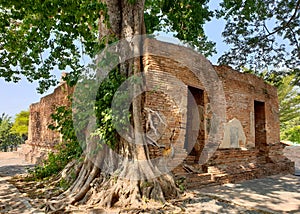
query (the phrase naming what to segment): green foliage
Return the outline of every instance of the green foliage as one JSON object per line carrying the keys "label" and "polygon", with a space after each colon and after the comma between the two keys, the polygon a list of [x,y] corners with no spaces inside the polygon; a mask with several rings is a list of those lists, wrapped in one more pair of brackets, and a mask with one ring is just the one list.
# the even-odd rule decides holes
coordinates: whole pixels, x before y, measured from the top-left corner
{"label": "green foliage", "polygon": [[71,75],[69,75],[70,82],[76,82],[76,77],[81,70],[80,60],[82,56],[82,52],[89,55],[93,55],[99,48],[97,33],[98,29],[96,20],[98,19],[100,11],[106,11],[105,5],[97,1],[92,1],[78,0],[74,1],[64,0],[51,0],[41,1],[37,0],[27,1],[22,1],[10,0],[12,1],[0,0],[0,41],[1,47],[0,60],[2,63],[0,67],[0,76],[5,78],[6,81],[12,81],[17,82],[22,74],[30,81],[39,80],[40,85],[39,90],[41,93],[51,86],[57,84],[55,77],[50,72],[55,68],[62,70],[71,69]]}
{"label": "green foliage", "polygon": [[[243,66],[248,65],[255,70],[262,70],[271,66],[285,65],[286,67],[295,69],[299,65],[300,47],[299,41],[300,23],[299,18],[300,0],[249,0],[241,1],[225,0],[221,1],[220,8],[216,11],[210,10],[208,6],[209,0],[146,0],[144,11],[145,22],[147,33],[158,31],[172,32],[176,38],[193,47],[206,56],[212,55],[215,51],[215,44],[209,40],[205,34],[203,25],[216,17],[224,19],[227,23],[223,35],[226,43],[230,45],[230,50],[220,58],[220,63],[231,65],[239,69]],[[107,16],[108,7],[99,1],[74,0],[76,1],[62,0],[30,1],[0,0],[0,59],[2,63],[0,67],[0,76],[4,77],[6,81],[18,81],[23,75],[30,81],[39,81],[39,91],[42,92],[57,82],[51,71],[56,68],[63,70],[70,70],[70,75],[66,78],[70,84],[75,84],[78,76],[82,71],[82,58],[87,55],[93,57],[103,46],[98,39],[98,21],[100,12],[105,15],[107,23],[109,17]],[[133,4],[137,0],[126,0]]]}
{"label": "green foliage", "polygon": [[[124,124],[128,121],[129,115],[124,115],[118,116],[114,115],[111,108],[111,104],[115,94],[120,85],[123,83],[126,78],[120,74],[118,69],[115,69],[110,72],[108,76],[101,84],[99,88],[96,100],[96,104],[95,108],[97,120],[97,129],[94,135],[98,136],[108,145],[112,148],[116,147],[117,139],[116,129],[115,124],[121,125]],[[122,105],[122,102],[119,103]]]}
{"label": "green foliage", "polygon": [[294,142],[300,144],[300,125],[296,126],[295,126],[285,131],[282,136],[283,138],[288,140],[292,142]]}
{"label": "green foliage", "polygon": [[[62,170],[64,166],[69,162],[65,161],[65,157],[62,155],[58,155],[52,152],[51,151],[48,155],[47,159],[42,166],[39,165],[35,167],[33,171],[31,172],[36,179],[41,179],[46,178],[54,174],[56,174]],[[59,152],[60,154],[60,151]]]}
{"label": "green foliage", "polygon": [[179,188],[181,192],[184,192],[186,188],[185,179],[186,178],[182,177],[178,179],[174,182],[176,182],[176,186]]}
{"label": "green foliage", "polygon": [[300,119],[300,95],[299,88],[295,87],[294,83],[293,82],[295,76],[294,75],[290,75],[290,76],[283,77],[281,84],[278,87],[278,97],[280,105],[279,109],[280,111],[280,121],[282,125],[283,129],[289,121],[292,121],[298,118]]}
{"label": "green foliage", "polygon": [[137,0],[129,0],[127,1],[131,4],[135,4]]}
{"label": "green foliage", "polygon": [[[6,81],[12,81],[16,82],[20,80],[21,76],[25,76],[30,81],[39,81],[39,92],[43,92],[51,86],[57,84],[55,77],[51,72],[56,68],[71,71],[66,80],[71,84],[75,84],[78,76],[82,71],[82,58],[87,55],[93,57],[103,46],[98,39],[98,19],[101,11],[108,18],[106,5],[96,0],[91,1],[79,0],[74,1],[64,0],[48,0],[44,1],[34,0],[32,1],[0,0],[0,45],[1,43],[0,60],[2,63],[0,67],[0,76],[5,78]],[[208,0],[164,0],[147,0],[145,9],[145,20],[147,31],[151,33],[155,30],[162,30],[175,32],[175,36],[184,42],[196,48],[202,53],[208,56],[214,52],[214,43],[208,41],[203,29],[204,23],[210,20],[213,14],[207,7]],[[134,5],[137,0],[127,0]]]}
{"label": "green foliage", "polygon": [[70,184],[66,179],[62,178],[59,183],[59,185],[64,191],[68,189],[70,186]]}
{"label": "green foliage", "polygon": [[56,108],[56,113],[52,115],[52,119],[56,122],[48,127],[53,130],[58,131],[61,133],[63,140],[64,141],[56,146],[56,152],[52,152],[48,154],[48,157],[41,166],[36,166],[34,170],[31,172],[34,178],[39,179],[46,178],[61,171],[71,160],[75,159],[79,159],[82,153],[82,149],[78,141],[74,130],[72,116],[72,111],[70,108],[63,106]]}
{"label": "green foliage", "polygon": [[12,129],[12,125],[11,118],[7,115],[3,113],[0,118],[0,149],[4,151],[8,151],[9,148],[11,148],[15,147],[19,144],[23,142],[23,139],[18,135],[12,132],[11,127]]}
{"label": "green foliage", "polygon": [[29,116],[29,111],[21,111],[21,112],[17,114],[15,120],[11,129],[12,132],[15,133],[24,138],[27,138],[28,134]]}
{"label": "green foliage", "polygon": [[295,75],[291,75],[289,76],[285,76],[282,80],[278,87],[278,95],[280,106],[280,116],[281,138],[287,140],[300,143],[300,139],[299,138],[300,134],[299,129],[300,131],[300,94],[299,87],[295,86],[296,82],[295,81]]}
{"label": "green foliage", "polygon": [[50,124],[48,128],[52,130],[57,131],[62,134],[62,139],[65,141],[77,141],[77,138],[74,130],[72,114],[72,110],[70,107],[62,106],[61,106],[56,108],[56,112],[55,113],[51,115],[52,119],[56,122],[52,124]]}
{"label": "green foliage", "polygon": [[155,31],[175,32],[174,36],[183,42],[198,50],[198,51],[206,56],[209,56],[215,53],[215,43],[209,41],[205,34],[203,26],[208,21],[210,21],[213,16],[213,12],[209,10],[208,5],[209,0],[146,0],[145,7],[145,21],[147,33],[151,34]]}

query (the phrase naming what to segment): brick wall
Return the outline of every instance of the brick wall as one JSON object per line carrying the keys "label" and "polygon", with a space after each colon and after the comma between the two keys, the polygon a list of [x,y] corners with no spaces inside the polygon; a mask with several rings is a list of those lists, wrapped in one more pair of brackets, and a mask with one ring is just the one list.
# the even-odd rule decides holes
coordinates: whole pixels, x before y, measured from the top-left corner
{"label": "brick wall", "polygon": [[226,114],[227,122],[235,118],[241,122],[247,139],[246,146],[247,148],[255,147],[255,122],[254,101],[265,102],[265,118],[266,144],[280,143],[280,139],[279,135],[280,131],[279,126],[279,116],[277,92],[276,88],[266,83],[260,78],[252,74],[243,74],[238,72],[227,66],[216,66],[214,67],[223,83],[224,90],[226,98]]}
{"label": "brick wall", "polygon": [[[242,137],[244,142],[235,144],[235,148],[243,147],[248,148],[261,147],[262,151],[264,146],[280,142],[279,135],[278,102],[276,88],[266,83],[260,78],[251,74],[243,74],[238,72],[227,66],[212,66],[205,58],[197,54],[198,62],[193,62],[193,56],[188,57],[190,50],[175,45],[163,43],[158,43],[153,40],[149,40],[147,50],[150,54],[144,59],[146,71],[148,74],[151,84],[158,86],[162,89],[161,91],[173,90],[172,96],[180,96],[183,103],[179,108],[187,108],[187,103],[188,85],[204,91],[203,106],[203,112],[204,122],[200,123],[202,131],[205,130],[204,139],[207,143],[208,137],[208,133],[211,126],[210,121],[212,112],[216,114],[216,109],[209,111],[213,107],[211,100],[216,98],[217,94],[209,95],[207,89],[211,90],[207,85],[217,80],[221,81],[224,99],[219,99],[225,107],[224,115],[225,119],[224,123],[229,123],[234,120],[241,126],[234,135],[238,134]],[[264,105],[263,114],[263,126],[259,128],[255,121],[256,114],[260,117],[255,108],[255,101]],[[162,109],[172,113],[161,105],[167,102],[160,96],[160,98],[150,99],[154,100],[163,99],[157,102],[151,101],[152,108],[156,108],[161,111]],[[265,136],[264,142],[254,142],[259,140],[255,140],[255,136],[260,134],[255,132],[260,130]],[[181,120],[176,122],[186,125],[187,110],[181,112]],[[202,74],[211,73],[209,77],[215,73],[218,77],[214,77],[209,80]],[[166,74],[178,79],[178,81],[170,81]],[[230,125],[227,132],[232,132],[232,128]],[[226,145],[221,148],[230,148],[230,144]],[[188,67],[187,64],[191,64],[195,67]],[[175,60],[183,57],[187,57],[177,61]],[[189,69],[197,68],[193,72]],[[206,78],[204,82],[201,77]],[[229,133],[228,138],[232,140]],[[225,143],[222,140],[221,145]],[[202,70],[199,73],[198,69]],[[226,135],[228,133],[221,133]]]}
{"label": "brick wall", "polygon": [[[260,78],[254,75],[240,73],[227,66],[213,66],[201,55],[189,49],[175,45],[149,39],[146,43],[146,54],[144,58],[145,70],[148,76],[155,76],[149,80],[148,84],[164,86],[161,94],[146,95],[146,105],[155,111],[162,112],[167,115],[168,120],[172,119],[175,123],[169,125],[169,129],[181,129],[185,136],[176,142],[177,148],[176,152],[189,154],[184,162],[192,165],[197,177],[200,173],[207,173],[211,174],[215,183],[234,182],[247,179],[251,179],[279,173],[292,173],[294,164],[283,155],[284,145],[280,143],[279,134],[279,116],[277,92],[276,88],[266,83]],[[191,119],[189,112],[188,92],[192,87],[203,91],[202,104],[192,108],[202,108],[199,112],[199,135],[203,135],[203,139],[198,137],[192,149],[185,145],[193,126],[188,126]],[[169,97],[162,94],[166,89],[174,90],[173,96]],[[172,99],[181,100],[181,105],[169,105]],[[169,80],[168,74],[178,79],[177,83]],[[216,115],[219,120],[219,125],[211,121]],[[185,171],[177,168],[172,171],[181,173]],[[205,153],[209,150],[213,151],[210,156]],[[191,171],[186,171],[189,179]],[[162,155],[156,151],[155,155]],[[165,141],[164,143],[173,143]]]}
{"label": "brick wall", "polygon": [[55,88],[54,92],[42,98],[41,98],[40,102],[30,105],[29,127],[28,134],[28,139],[19,152],[24,155],[26,160],[32,163],[40,162],[47,154],[51,150],[53,150],[54,146],[62,140],[59,133],[49,129],[48,126],[53,123],[51,118],[51,114],[55,112],[56,107],[62,106],[66,106],[70,105],[68,98],[69,95],[72,94],[73,90],[72,88],[68,87],[66,83],[62,83],[56,88]]}
{"label": "brick wall", "polygon": [[[145,54],[144,61],[145,72],[149,75],[154,72],[156,73],[160,73],[162,83],[171,90],[173,89],[173,99],[182,101],[180,108],[182,120],[178,122],[182,124],[181,129],[185,136],[185,129],[190,121],[185,119],[190,116],[189,110],[187,107],[188,97],[188,87],[192,87],[203,91],[203,103],[196,106],[202,113],[197,120],[203,120],[198,125],[203,136],[196,141],[198,142],[191,142],[197,144],[191,149],[189,144],[185,147],[189,149],[197,150],[195,156],[199,155],[199,151],[205,144],[205,148],[203,148],[201,160],[206,161],[209,157],[209,153],[212,148],[217,148],[223,136],[223,122],[225,122],[225,98],[224,93],[216,72],[211,64],[206,58],[192,50],[175,45],[156,41],[150,39],[145,44]],[[175,78],[177,78],[177,83],[170,81],[166,74],[170,75]],[[212,136],[207,134],[210,130],[215,133]],[[198,130],[192,126],[188,130],[189,133],[190,129]],[[191,131],[188,135],[198,134]],[[195,111],[193,106],[190,111]],[[184,145],[185,141],[179,144]],[[213,121],[213,117],[218,118]],[[178,86],[182,84],[185,86]]]}

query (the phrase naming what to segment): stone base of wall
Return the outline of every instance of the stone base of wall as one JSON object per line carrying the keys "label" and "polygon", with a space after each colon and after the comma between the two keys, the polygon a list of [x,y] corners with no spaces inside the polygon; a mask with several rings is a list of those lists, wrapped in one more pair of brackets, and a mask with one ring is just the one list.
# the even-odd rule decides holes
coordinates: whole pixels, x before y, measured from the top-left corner
{"label": "stone base of wall", "polygon": [[300,145],[298,146],[287,146],[284,150],[284,155],[289,159],[294,162],[295,162],[295,175],[299,175],[300,177]]}
{"label": "stone base of wall", "polygon": [[208,163],[204,166],[199,167],[199,164],[195,164],[189,169],[203,169],[194,172],[187,172],[183,173],[184,170],[178,170],[185,168],[183,164],[172,171],[174,172],[176,178],[184,181],[185,186],[190,189],[207,187],[208,186],[219,185],[227,183],[233,183],[279,174],[294,174],[295,169],[294,168],[295,164],[283,155],[284,144],[276,144],[265,147],[268,153],[262,154],[261,150],[255,149],[248,150],[234,149],[223,149],[217,150]]}
{"label": "stone base of wall", "polygon": [[228,183],[236,183],[248,180],[254,179],[261,178],[273,175],[282,175],[291,174],[291,171],[294,167],[294,163],[289,161],[285,163],[268,163],[263,165],[257,166],[257,168],[248,169],[237,172],[237,170],[233,173],[219,173],[221,174],[213,173],[198,173],[187,174],[183,176],[176,176],[177,179],[182,179],[182,177],[185,179],[184,184],[187,189],[199,189],[204,188],[209,186],[213,186],[220,185]]}
{"label": "stone base of wall", "polygon": [[47,149],[44,147],[40,147],[32,145],[27,144],[23,144],[18,150],[19,155],[24,159],[25,159],[26,162],[34,164],[41,164],[43,160],[47,157],[47,155],[51,149]]}

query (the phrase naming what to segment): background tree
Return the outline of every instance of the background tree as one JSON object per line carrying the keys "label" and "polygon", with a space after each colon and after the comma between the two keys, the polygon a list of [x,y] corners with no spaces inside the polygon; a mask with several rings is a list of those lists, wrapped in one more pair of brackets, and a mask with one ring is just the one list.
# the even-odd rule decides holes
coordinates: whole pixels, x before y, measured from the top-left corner
{"label": "background tree", "polygon": [[286,130],[283,134],[283,139],[289,140],[289,141],[300,144],[300,129],[299,120],[297,121],[295,121],[294,125],[290,128]]}
{"label": "background tree", "polygon": [[287,122],[295,120],[300,118],[300,95],[299,88],[295,86],[295,77],[294,75],[290,75],[282,78],[282,80],[278,87],[278,97],[280,104],[279,111],[280,109],[280,119],[282,127],[283,128],[285,127]]}
{"label": "background tree", "polygon": [[8,115],[4,113],[2,113],[0,117],[0,123],[4,122],[5,121],[10,121],[11,119],[12,118]]}
{"label": "background tree", "polygon": [[28,137],[28,133],[29,117],[29,111],[21,111],[20,113],[16,114],[16,116],[13,124],[11,130],[13,133],[18,134],[22,138],[24,142]]}
{"label": "background tree", "polygon": [[11,128],[12,126],[11,117],[3,113],[0,118],[0,146],[2,151],[6,152],[10,149],[12,149],[16,147],[22,141],[21,137],[13,133],[12,134]]}
{"label": "background tree", "polygon": [[280,105],[280,117],[281,135],[281,139],[289,140],[291,141],[300,143],[300,136],[299,132],[300,120],[300,94],[299,87],[295,86],[295,75],[291,75],[289,76],[285,76],[282,80],[278,87],[278,97]]}
{"label": "background tree", "polygon": [[11,143],[10,140],[10,134],[11,122],[11,118],[7,115],[3,113],[1,116],[0,121],[0,141],[1,149],[6,152]]}

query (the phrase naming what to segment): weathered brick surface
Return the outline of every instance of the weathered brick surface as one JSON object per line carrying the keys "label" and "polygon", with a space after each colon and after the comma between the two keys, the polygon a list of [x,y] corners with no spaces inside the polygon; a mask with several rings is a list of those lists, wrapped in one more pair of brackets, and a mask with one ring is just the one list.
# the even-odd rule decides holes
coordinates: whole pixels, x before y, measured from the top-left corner
{"label": "weathered brick surface", "polygon": [[[222,89],[217,81],[218,77],[209,61],[195,52],[189,49],[170,44],[157,42],[153,40],[149,40],[145,47],[146,53],[144,59],[145,71],[150,77],[154,72],[156,76],[160,76],[159,86],[163,85],[166,89],[173,90],[173,97],[171,98],[181,103],[178,106],[181,114],[179,124],[182,126],[172,127],[174,129],[180,130],[182,135],[190,137],[198,133],[194,132],[201,132],[203,136],[199,139],[197,141],[194,147],[190,147],[190,145],[185,145],[185,148],[190,152],[195,152],[200,151],[203,147],[205,140],[212,144],[212,147],[220,143],[221,136],[223,133],[219,131],[215,135],[208,136],[206,131],[212,128],[211,127],[221,131],[223,124],[211,124],[210,122],[213,116],[212,109],[216,117],[225,117],[225,109],[218,108],[218,105],[210,105],[211,103],[218,104],[219,101],[224,106],[225,101],[222,97]],[[195,121],[191,122],[190,127],[186,133],[187,122],[189,122],[187,113],[188,97],[188,86],[196,88],[203,91],[202,104],[198,104],[199,112],[203,111],[203,115],[199,115],[199,130],[193,126]],[[170,83],[168,75],[177,78],[177,82]],[[181,145],[182,148],[185,143],[184,140],[175,142],[175,146]],[[156,111],[158,105],[153,104],[152,108]],[[156,78],[150,79],[149,84],[151,84],[151,81],[156,82]],[[166,100],[162,100],[158,103],[166,103]],[[172,117],[171,113],[168,117]],[[192,111],[196,111],[194,108]]]}
{"label": "weathered brick surface", "polygon": [[243,74],[238,72],[227,66],[215,66],[215,68],[218,73],[219,77],[222,81],[226,99],[226,113],[227,121],[231,120],[235,118],[241,121],[247,140],[247,147],[255,147],[254,102],[254,100],[264,102],[265,106],[267,144],[279,143],[280,139],[279,135],[280,131],[278,113],[279,115],[277,92],[276,88],[266,83],[260,78],[252,74]]}
{"label": "weathered brick surface", "polygon": [[54,91],[53,93],[41,98],[40,102],[32,104],[30,107],[29,128],[28,133],[28,139],[21,149],[20,153],[24,155],[26,160],[32,163],[36,163],[41,161],[45,157],[49,151],[53,150],[54,146],[61,141],[61,137],[59,133],[49,129],[48,126],[53,123],[51,118],[51,114],[55,112],[56,107],[63,106],[69,106],[70,104],[68,97],[74,91],[65,83],[61,83]]}
{"label": "weathered brick surface", "polygon": [[[200,121],[200,130],[199,135],[204,135],[201,141],[199,137],[192,151],[188,150],[189,155],[185,160],[185,164],[192,164],[194,169],[200,169],[201,167],[195,167],[199,158],[195,152],[200,151],[209,140],[210,124],[212,116],[218,109],[211,110],[213,98],[226,108],[224,123],[229,124],[223,130],[222,137],[226,136],[226,142],[215,142],[222,145],[222,149],[218,149],[202,168],[205,176],[208,172],[212,177],[204,180],[196,171],[192,177],[186,170],[186,178],[187,186],[193,188],[205,185],[219,184],[229,182],[235,182],[243,180],[257,178],[269,175],[283,173],[292,173],[294,164],[283,155],[284,145],[280,143],[279,132],[278,101],[276,88],[266,83],[260,78],[251,74],[242,74],[227,66],[211,66],[203,56],[199,55],[195,58],[194,53],[189,49],[170,44],[149,40],[146,49],[147,55],[144,59],[146,71],[150,77],[154,73],[148,84],[158,85],[164,89],[175,89],[176,93],[175,97],[151,95],[146,95],[146,105],[157,112],[164,112],[167,119],[173,118],[178,123],[169,124],[168,128],[182,131],[186,137],[190,132],[186,129],[189,121],[188,112],[188,85],[205,91],[202,105],[203,109]],[[217,93],[212,96],[207,93],[211,86],[217,87],[216,81],[221,81],[223,94],[225,99],[220,98],[221,93]],[[179,147],[189,149],[184,146],[185,142],[180,139],[174,143],[165,139],[164,144],[173,144],[181,151]],[[166,74],[171,74],[186,86],[184,87],[180,84],[168,81]],[[174,106],[168,105],[171,99],[181,99],[181,105]],[[183,177],[185,171],[179,166],[172,171]],[[163,155],[156,151],[155,155]]]}

